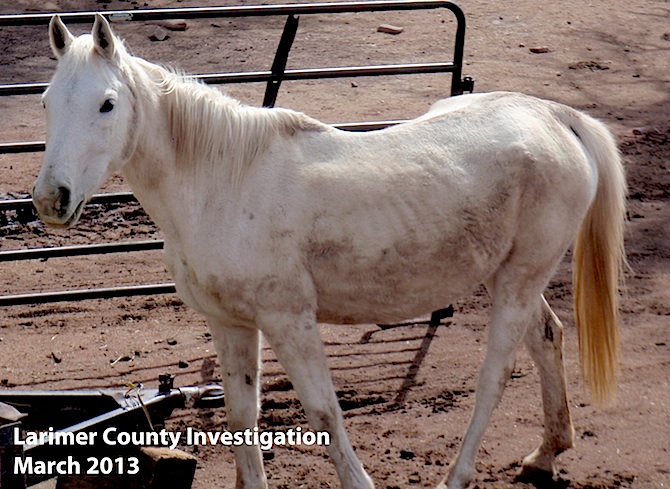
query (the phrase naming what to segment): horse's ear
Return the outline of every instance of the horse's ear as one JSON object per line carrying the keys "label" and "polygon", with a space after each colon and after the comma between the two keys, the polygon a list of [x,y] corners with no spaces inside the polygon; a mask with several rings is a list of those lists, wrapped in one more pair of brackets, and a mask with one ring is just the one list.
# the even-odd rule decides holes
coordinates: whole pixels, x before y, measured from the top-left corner
{"label": "horse's ear", "polygon": [[63,23],[58,15],[55,15],[51,20],[49,26],[49,35],[51,47],[57,58],[61,57],[65,54],[74,38],[74,37]]}
{"label": "horse's ear", "polygon": [[100,14],[96,14],[92,34],[96,51],[103,57],[111,61],[113,60],[115,52],[115,44],[117,41],[107,20]]}

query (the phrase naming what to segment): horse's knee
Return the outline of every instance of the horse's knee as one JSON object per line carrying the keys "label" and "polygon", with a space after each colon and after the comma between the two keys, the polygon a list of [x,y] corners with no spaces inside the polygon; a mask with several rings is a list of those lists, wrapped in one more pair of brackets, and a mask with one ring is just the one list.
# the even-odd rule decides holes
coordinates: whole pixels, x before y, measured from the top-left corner
{"label": "horse's knee", "polygon": [[309,422],[316,431],[324,431],[336,436],[339,425],[338,420],[339,418],[336,406],[329,406],[325,407],[323,406],[309,408],[305,405],[305,409],[307,416]]}

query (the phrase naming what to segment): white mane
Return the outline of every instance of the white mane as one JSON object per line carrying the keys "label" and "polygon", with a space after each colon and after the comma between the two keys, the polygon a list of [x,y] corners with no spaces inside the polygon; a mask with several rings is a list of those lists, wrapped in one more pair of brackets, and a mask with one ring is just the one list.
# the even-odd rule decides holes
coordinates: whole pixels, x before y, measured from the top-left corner
{"label": "white mane", "polygon": [[158,75],[158,85],[161,91],[161,99],[167,108],[170,136],[174,143],[178,165],[191,165],[220,166],[224,161],[229,170],[229,177],[233,187],[238,189],[247,171],[276,135],[291,135],[301,130],[326,131],[327,126],[301,113],[285,109],[260,108],[243,105],[238,101],[190,77],[154,66],[154,74]]}

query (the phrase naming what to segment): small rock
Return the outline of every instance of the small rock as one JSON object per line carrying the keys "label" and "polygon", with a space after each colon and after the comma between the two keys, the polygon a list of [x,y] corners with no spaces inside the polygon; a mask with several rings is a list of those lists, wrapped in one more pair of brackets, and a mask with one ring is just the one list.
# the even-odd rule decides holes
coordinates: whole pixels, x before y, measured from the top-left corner
{"label": "small rock", "polygon": [[112,361],[110,361],[110,365],[113,366],[120,362],[129,362],[133,359],[130,356],[126,355],[121,355],[116,359]]}
{"label": "small rock", "polygon": [[378,25],[377,32],[385,33],[393,35],[397,35],[403,32],[405,28],[388,24],[383,24],[379,26]]}
{"label": "small rock", "polygon": [[415,457],[415,453],[413,451],[407,450],[400,450],[400,458],[404,460],[410,460],[414,458]]}
{"label": "small rock", "polygon": [[602,64],[596,61],[581,61],[576,63],[569,65],[569,69],[574,70],[584,69],[588,69],[592,71],[601,70],[609,70],[609,68],[604,61]]}
{"label": "small rock", "polygon": [[351,87],[353,88],[357,88],[359,85],[355,82],[351,82]]}
{"label": "small rock", "polygon": [[180,19],[168,19],[164,20],[159,20],[146,22],[150,25],[156,25],[161,27],[170,31],[184,31],[189,28],[188,24],[186,20]]}
{"label": "small rock", "polygon": [[54,362],[58,364],[62,362],[62,355],[60,352],[52,351],[51,356],[54,361]]}
{"label": "small rock", "polygon": [[164,41],[168,39],[170,37],[166,29],[163,28],[159,26],[155,26],[151,33],[148,36],[151,41]]}
{"label": "small rock", "polygon": [[167,344],[171,346],[177,345],[177,340],[173,338],[171,338],[167,340]]}
{"label": "small rock", "polygon": [[409,476],[408,481],[411,484],[421,483],[421,478],[419,474],[417,473],[413,473]]}
{"label": "small rock", "polygon": [[189,364],[185,361],[181,360],[178,364],[178,367],[184,369],[184,368],[188,368]]}
{"label": "small rock", "polygon": [[15,422],[28,415],[20,412],[15,408],[11,405],[0,402],[0,420]]}
{"label": "small rock", "polygon": [[533,47],[529,48],[529,50],[531,53],[538,54],[542,54],[550,52],[550,50],[548,47],[544,46],[536,46],[538,47]]}

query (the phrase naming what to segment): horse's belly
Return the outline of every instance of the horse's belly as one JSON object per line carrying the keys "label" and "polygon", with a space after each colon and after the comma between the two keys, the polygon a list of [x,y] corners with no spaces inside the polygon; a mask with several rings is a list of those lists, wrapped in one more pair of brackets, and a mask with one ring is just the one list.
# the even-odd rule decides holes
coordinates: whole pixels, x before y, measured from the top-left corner
{"label": "horse's belly", "polygon": [[459,247],[436,243],[421,250],[421,245],[405,250],[392,249],[380,250],[378,260],[357,260],[355,256],[344,256],[339,259],[324,259],[320,262],[312,263],[312,274],[317,289],[318,320],[322,322],[351,324],[392,322],[417,317],[447,306],[458,299],[470,293],[494,271],[502,260],[507,251],[504,240],[489,249],[462,243]]}
{"label": "horse's belly", "polygon": [[422,316],[436,310],[447,306],[460,296],[465,295],[467,291],[444,290],[443,284],[436,283],[424,284],[415,283],[413,287],[405,289],[403,294],[397,290],[391,290],[382,284],[375,284],[371,286],[351,287],[347,290],[338,290],[334,287],[319,292],[317,318],[319,322],[341,324],[389,323]]}

